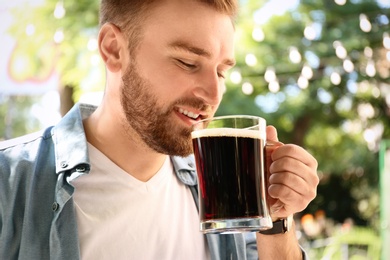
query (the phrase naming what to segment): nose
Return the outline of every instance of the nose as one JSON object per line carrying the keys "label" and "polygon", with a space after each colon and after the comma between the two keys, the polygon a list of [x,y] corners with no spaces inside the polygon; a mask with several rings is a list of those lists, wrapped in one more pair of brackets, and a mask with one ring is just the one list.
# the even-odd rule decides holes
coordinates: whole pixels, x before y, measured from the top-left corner
{"label": "nose", "polygon": [[199,76],[197,80],[196,86],[193,91],[193,94],[197,97],[201,99],[207,104],[213,106],[217,106],[220,104],[225,86],[223,80],[217,75],[218,74],[214,72],[212,73],[204,73],[200,75]]}

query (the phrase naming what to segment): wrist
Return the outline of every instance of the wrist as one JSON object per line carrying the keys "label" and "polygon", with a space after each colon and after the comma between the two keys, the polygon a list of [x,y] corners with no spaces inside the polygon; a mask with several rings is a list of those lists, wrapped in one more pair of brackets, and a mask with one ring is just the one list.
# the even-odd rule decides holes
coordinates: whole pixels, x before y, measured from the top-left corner
{"label": "wrist", "polygon": [[273,226],[272,228],[267,230],[259,231],[260,234],[268,235],[283,234],[288,232],[291,230],[293,219],[293,215],[290,215],[286,218],[273,218]]}

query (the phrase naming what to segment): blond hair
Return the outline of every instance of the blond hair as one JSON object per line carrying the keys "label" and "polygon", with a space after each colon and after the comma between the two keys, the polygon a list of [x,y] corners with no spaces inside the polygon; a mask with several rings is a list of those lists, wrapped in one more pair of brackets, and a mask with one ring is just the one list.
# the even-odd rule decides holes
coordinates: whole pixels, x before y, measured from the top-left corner
{"label": "blond hair", "polygon": [[[113,23],[123,31],[129,37],[129,50],[131,51],[136,47],[140,40],[142,33],[141,26],[142,28],[142,22],[148,17],[149,13],[148,11],[152,9],[155,5],[162,2],[162,0],[102,0],[100,10],[100,26],[106,23]],[[238,7],[237,0],[194,0],[208,5],[212,8],[219,12],[230,16],[233,21],[235,17]]]}

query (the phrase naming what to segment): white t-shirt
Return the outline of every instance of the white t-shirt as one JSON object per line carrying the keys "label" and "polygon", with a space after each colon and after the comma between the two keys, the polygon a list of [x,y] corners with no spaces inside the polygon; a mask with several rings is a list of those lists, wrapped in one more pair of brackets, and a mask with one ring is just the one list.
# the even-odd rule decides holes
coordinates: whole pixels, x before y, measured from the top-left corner
{"label": "white t-shirt", "polygon": [[191,193],[188,187],[179,181],[174,172],[173,167],[168,156],[162,168],[147,182],[140,181],[124,171],[93,146],[89,144],[89,153],[91,164],[91,173],[80,177],[72,182],[75,187],[74,197],[82,259],[139,259],[143,260],[152,259],[208,259],[209,255],[205,237],[199,230],[199,222],[198,213]]}

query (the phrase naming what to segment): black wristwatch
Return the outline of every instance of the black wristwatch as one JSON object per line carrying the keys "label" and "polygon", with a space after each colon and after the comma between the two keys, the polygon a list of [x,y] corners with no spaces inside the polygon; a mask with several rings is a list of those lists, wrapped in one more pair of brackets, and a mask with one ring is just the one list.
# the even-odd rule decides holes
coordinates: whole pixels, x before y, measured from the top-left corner
{"label": "black wristwatch", "polygon": [[272,228],[267,230],[259,231],[259,233],[267,235],[282,234],[286,233],[287,232],[291,229],[292,221],[292,216],[289,216],[289,217],[282,219],[276,220],[278,221],[273,222],[273,226]]}

